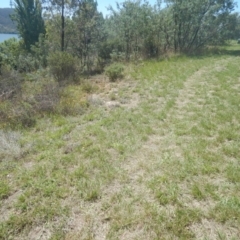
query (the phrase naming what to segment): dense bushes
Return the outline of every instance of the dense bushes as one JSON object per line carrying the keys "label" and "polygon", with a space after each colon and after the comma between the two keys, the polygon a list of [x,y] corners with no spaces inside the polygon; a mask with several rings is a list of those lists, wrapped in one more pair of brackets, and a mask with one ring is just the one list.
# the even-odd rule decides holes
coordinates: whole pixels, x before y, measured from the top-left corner
{"label": "dense bushes", "polygon": [[38,69],[42,66],[42,63],[39,58],[42,58],[42,51],[40,54],[36,53],[36,50],[38,50],[37,46],[33,46],[34,51],[28,52],[25,51],[22,47],[22,42],[13,38],[8,40],[7,40],[0,44],[0,65],[6,66],[19,72],[29,72],[34,71]]}
{"label": "dense bushes", "polygon": [[7,40],[0,44],[0,65],[6,65],[16,70],[17,66],[18,58],[21,53],[21,46],[20,41],[18,41],[14,38],[10,38],[12,39]]}
{"label": "dense bushes", "polygon": [[14,97],[6,99],[0,99],[0,128],[7,128],[16,129],[24,127],[33,127],[35,124],[38,118],[49,116],[53,114],[68,115],[76,115],[81,114],[86,111],[88,107],[88,103],[86,99],[86,92],[93,92],[93,88],[90,84],[85,84],[80,86],[74,85],[70,85],[62,87],[59,83],[50,79],[42,77],[42,80],[39,75],[39,79],[35,80],[30,79],[22,82],[22,91],[21,95]]}
{"label": "dense bushes", "polygon": [[48,62],[50,71],[57,82],[61,85],[65,84],[68,81],[76,81],[77,79],[77,71],[78,73],[77,64],[77,59],[75,58],[70,54],[66,52],[55,52],[49,56]]}
{"label": "dense bushes", "polygon": [[[8,64],[1,56],[0,63],[0,126],[6,128],[30,127],[35,125],[37,118],[50,114],[68,114],[73,115],[82,113],[87,106],[86,101],[75,103],[67,93],[66,89],[67,89],[66,83],[70,83],[78,79],[78,60],[76,59],[70,54],[66,52],[55,52],[49,56],[48,60],[49,62],[48,67],[41,71],[32,72],[31,66],[35,64],[35,59],[38,63],[38,59],[34,58],[34,54],[30,54],[25,58],[21,53],[18,57],[22,58],[21,64],[18,65],[18,71],[14,70],[13,64]],[[52,73],[53,79],[51,76]]]}

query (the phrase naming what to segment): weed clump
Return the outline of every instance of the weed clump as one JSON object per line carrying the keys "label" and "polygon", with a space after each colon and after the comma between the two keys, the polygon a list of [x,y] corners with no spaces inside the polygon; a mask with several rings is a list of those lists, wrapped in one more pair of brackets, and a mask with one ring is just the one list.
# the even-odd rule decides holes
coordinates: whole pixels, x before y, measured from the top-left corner
{"label": "weed clump", "polygon": [[7,183],[1,181],[0,186],[0,200],[7,198],[10,193],[10,188]]}
{"label": "weed clump", "polygon": [[109,66],[105,69],[105,73],[108,77],[111,82],[115,82],[118,78],[119,79],[123,78],[124,74],[123,76],[124,67],[123,65],[118,63],[115,63]]}

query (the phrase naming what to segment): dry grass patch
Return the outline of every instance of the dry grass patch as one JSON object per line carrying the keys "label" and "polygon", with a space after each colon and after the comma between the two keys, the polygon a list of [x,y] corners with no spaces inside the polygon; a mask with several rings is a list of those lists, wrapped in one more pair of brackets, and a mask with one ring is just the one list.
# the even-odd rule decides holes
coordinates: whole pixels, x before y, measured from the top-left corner
{"label": "dry grass patch", "polygon": [[10,157],[15,158],[20,157],[22,152],[21,145],[20,146],[21,133],[19,132],[9,131],[5,131],[1,130],[0,133],[0,156],[1,160],[5,160],[3,159]]}

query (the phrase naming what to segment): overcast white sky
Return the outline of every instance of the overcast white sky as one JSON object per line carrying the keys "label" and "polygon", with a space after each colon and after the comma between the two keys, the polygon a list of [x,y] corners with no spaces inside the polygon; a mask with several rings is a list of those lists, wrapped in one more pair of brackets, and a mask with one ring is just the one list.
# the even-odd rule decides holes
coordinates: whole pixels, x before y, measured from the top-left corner
{"label": "overcast white sky", "polygon": [[[115,9],[116,3],[117,2],[123,2],[123,0],[100,0],[96,1],[98,2],[98,10],[102,12],[105,16],[108,12],[106,8],[110,5],[112,5]],[[10,7],[10,0],[0,0],[0,8],[3,8]],[[235,1],[239,7],[236,8],[235,11],[240,11],[240,0],[235,0]],[[157,1],[155,0],[149,0],[150,3],[153,4]],[[14,0],[11,1],[14,2]]]}

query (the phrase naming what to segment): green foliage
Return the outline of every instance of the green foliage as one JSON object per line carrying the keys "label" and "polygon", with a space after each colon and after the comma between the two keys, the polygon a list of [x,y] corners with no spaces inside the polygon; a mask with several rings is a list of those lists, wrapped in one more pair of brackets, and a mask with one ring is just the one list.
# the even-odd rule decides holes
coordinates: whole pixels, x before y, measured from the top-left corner
{"label": "green foliage", "polygon": [[28,51],[30,51],[31,45],[35,44],[38,40],[39,36],[41,33],[45,33],[45,30],[44,21],[42,17],[42,8],[41,4],[39,0],[15,0],[15,12],[12,16],[12,20],[16,22],[18,31],[23,40],[24,44],[24,48]]}
{"label": "green foliage", "polygon": [[31,72],[38,69],[39,67],[39,63],[37,59],[31,54],[23,53],[24,54],[20,54],[17,60],[17,62],[16,69],[20,72]]}
{"label": "green foliage", "polygon": [[0,64],[3,65],[8,66],[12,69],[16,70],[20,72],[30,72],[36,70],[42,66],[45,67],[46,65],[46,48],[44,44],[39,44],[35,46],[32,46],[33,52],[29,53],[24,50],[22,46],[22,41],[19,41],[14,38],[10,38],[12,39],[7,40],[0,44]]}
{"label": "green foliage", "polygon": [[21,48],[21,42],[15,39],[16,38],[12,38],[7,40],[2,43],[0,43],[0,59],[1,65],[8,65],[12,67],[10,68],[16,69],[18,64],[18,58],[22,51]]}
{"label": "green foliage", "polygon": [[75,58],[70,54],[66,52],[56,52],[49,55],[48,61],[50,70],[57,82],[58,82],[61,84],[63,84],[67,82],[68,81],[74,80],[74,82],[77,78],[77,71],[78,73],[77,64],[77,59]]}
{"label": "green foliage", "polygon": [[105,73],[109,78],[109,80],[113,82],[117,80],[118,79],[124,78],[123,77],[123,73],[124,69],[123,65],[118,63],[115,63],[109,66],[105,69]]}
{"label": "green foliage", "polygon": [[154,27],[155,23],[154,16],[154,10],[147,2],[143,3],[140,1],[126,1],[121,4],[117,4],[117,11],[112,8],[110,9],[114,17],[108,21],[109,28],[111,29],[110,36],[114,39],[119,39],[123,47],[123,50],[125,54],[125,60],[130,60],[130,56],[133,54],[136,58],[139,53],[140,53],[146,56],[151,55],[154,51],[150,46],[151,44],[154,49],[155,47],[153,43],[156,35]]}
{"label": "green foliage", "polygon": [[215,207],[211,213],[212,216],[217,220],[221,222],[226,222],[232,220],[234,220],[240,223],[240,201],[239,197],[234,197],[230,196],[227,198],[223,198]]}
{"label": "green foliage", "polygon": [[114,50],[110,55],[112,61],[115,62],[124,62],[125,58],[125,53],[123,52],[118,52]]}
{"label": "green foliage", "polygon": [[103,59],[106,60],[110,60],[112,58],[111,55],[114,52],[118,53],[123,51],[123,47],[121,42],[117,39],[108,39],[108,40],[101,43],[99,47],[99,52],[98,56]]}
{"label": "green foliage", "polygon": [[[82,2],[73,1],[72,5],[68,2],[64,2],[65,12],[65,17],[68,12],[72,12],[72,18],[65,18],[64,23],[64,50],[79,58],[83,71],[89,74],[96,71],[100,72],[101,68],[95,64],[98,58],[102,59],[103,64],[109,63],[110,59],[117,61],[121,61],[125,60],[130,61],[145,58],[157,57],[161,54],[165,55],[169,52],[195,52],[209,45],[221,44],[227,39],[232,38],[236,35],[239,23],[239,17],[235,14],[231,14],[233,7],[233,0],[215,1],[205,1],[195,0],[190,3],[187,0],[177,1],[168,0],[164,8],[161,8],[160,0],[153,8],[147,1],[125,1],[116,5],[116,9],[109,7],[111,15],[105,19],[97,10],[97,3],[93,0],[87,0]],[[41,61],[46,58],[48,50],[59,51],[61,48],[61,41],[59,41],[59,37],[63,31],[61,14],[54,14],[62,9],[62,3],[55,0],[49,1],[48,8],[55,11],[47,11],[48,15],[47,28],[48,43],[46,48],[42,46],[38,48],[36,56],[41,55]],[[47,61],[43,61],[42,67]]]}
{"label": "green foliage", "polygon": [[81,83],[81,87],[83,91],[83,92],[90,93],[88,94],[95,92],[96,88],[97,87],[92,86],[94,85],[92,84],[88,81],[85,81]]}
{"label": "green foliage", "polygon": [[106,35],[103,27],[104,25],[104,19],[101,13],[97,12],[97,2],[93,0],[86,0],[77,6],[74,16],[73,21],[73,25],[71,35],[71,40],[73,47],[73,51],[81,60],[82,65],[86,67],[88,72],[92,71],[92,67],[94,59],[102,42],[106,39]]}
{"label": "green foliage", "polygon": [[204,4],[202,0],[196,0],[189,2],[188,0],[176,1],[168,0],[169,5],[170,23],[172,34],[174,51],[188,52],[211,43],[215,44],[221,42],[226,39],[226,30],[229,26],[228,25],[228,21],[230,13],[234,8],[234,4],[232,0],[217,1],[208,1],[204,2]]}
{"label": "green foliage", "polygon": [[10,188],[8,184],[4,181],[0,181],[0,200],[1,200],[5,198],[9,195],[10,191]]}
{"label": "green foliage", "polygon": [[146,58],[158,56],[160,53],[169,51],[182,52],[190,52],[208,45],[209,44],[217,44],[222,43],[226,40],[234,36],[237,29],[237,14],[230,14],[234,7],[233,0],[215,1],[207,1],[195,0],[190,2],[187,0],[176,1],[168,0],[165,8],[161,9],[160,0],[154,9],[147,2],[137,1],[126,1],[116,5],[117,10],[110,8],[112,14],[110,18],[106,20],[106,23],[109,39],[119,39],[122,45],[126,60],[136,59],[142,56]]}
{"label": "green foliage", "polygon": [[40,34],[39,39],[39,40],[36,44],[31,46],[31,50],[32,54],[34,56],[36,63],[37,61],[38,67],[47,67],[47,60],[49,52],[49,41],[45,38],[43,34]]}

